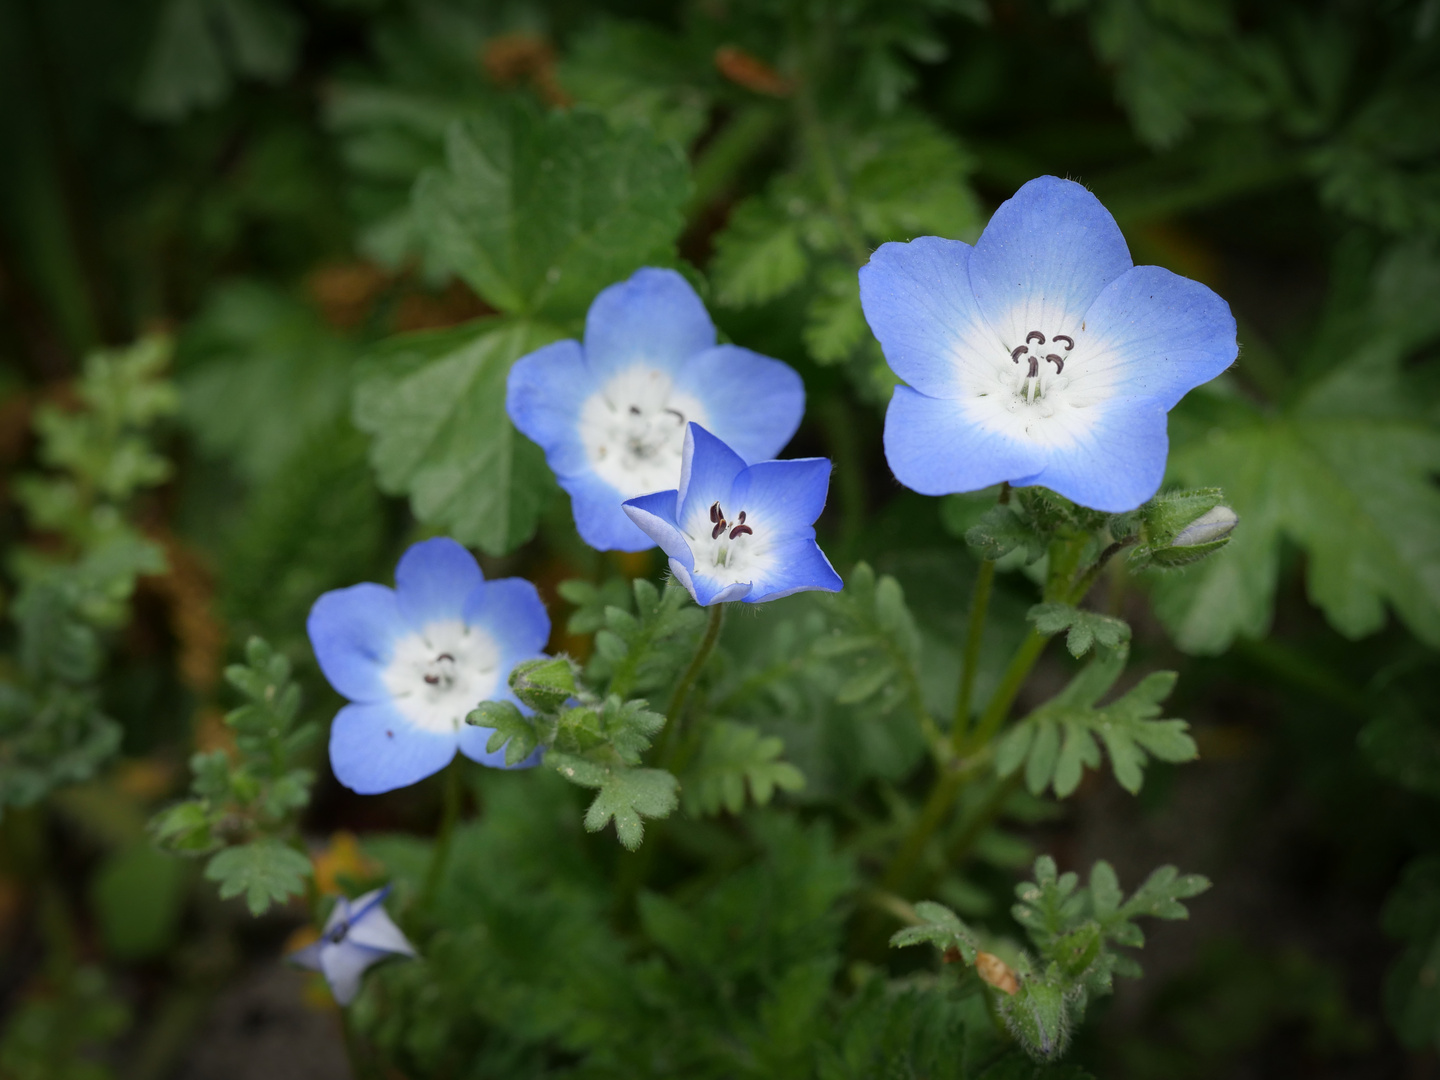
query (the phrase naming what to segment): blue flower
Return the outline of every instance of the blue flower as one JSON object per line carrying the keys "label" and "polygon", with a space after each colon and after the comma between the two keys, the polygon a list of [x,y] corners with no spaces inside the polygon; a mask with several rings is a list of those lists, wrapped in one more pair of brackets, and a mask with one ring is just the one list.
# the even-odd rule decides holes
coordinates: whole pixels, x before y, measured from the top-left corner
{"label": "blue flower", "polygon": [[859,274],[863,309],[893,371],[909,385],[897,387],[887,413],[884,438],[887,459],[899,481],[918,492],[934,495],[980,489],[999,482],[1044,486],[1095,510],[1118,512],[1135,508],[1155,493],[1162,480],[1168,448],[1167,413],[1186,392],[1223,372],[1237,356],[1235,322],[1226,303],[1208,288],[1158,267],[1135,266],[1112,215],[1080,184],[1047,176],[1029,182],[998,209],[975,246],[933,237],[882,245]]}
{"label": "blue flower", "polygon": [[[306,627],[319,665],[333,687],[352,702],[340,710],[332,725],[329,750],[332,768],[342,784],[361,794],[376,794],[412,784],[446,766],[458,751],[487,766],[504,767],[504,748],[491,753],[485,747],[493,729],[467,725],[464,717],[483,700],[514,700],[507,679],[515,664],[541,654],[550,634],[550,620],[533,584],[516,578],[485,581],[473,556],[453,539],[435,538],[410,546],[396,566],[396,590],[368,582],[323,594],[312,607]],[[535,764],[536,756],[516,767]]]}
{"label": "blue flower", "polygon": [[735,599],[756,604],[808,590],[838,591],[843,583],[815,541],[814,523],[825,505],[831,468],[829,459],[813,458],[747,464],[734,450],[693,421],[686,427],[678,489],[653,493],[625,501],[624,512],[668,554],[671,571],[702,607]]}
{"label": "blue flower", "polygon": [[550,466],[571,498],[576,527],[584,541],[596,549],[638,551],[654,546],[652,540],[630,523],[620,506],[627,498],[676,486],[680,477],[681,452],[687,422],[701,422],[752,461],[775,457],[794,434],[804,410],[804,388],[800,377],[785,364],[733,345],[716,345],[716,331],[699,297],[683,277],[671,270],[646,268],[598,293],[587,314],[584,344],[571,340],[554,343],[518,360],[508,378],[507,410],[516,427],[544,449]]}
{"label": "blue flower", "polygon": [[303,967],[321,972],[325,977],[337,1002],[347,1006],[358,992],[363,974],[370,966],[392,955],[417,956],[416,951],[385,911],[383,902],[390,889],[387,885],[351,901],[340,897],[327,921],[320,940],[291,954],[287,959]]}

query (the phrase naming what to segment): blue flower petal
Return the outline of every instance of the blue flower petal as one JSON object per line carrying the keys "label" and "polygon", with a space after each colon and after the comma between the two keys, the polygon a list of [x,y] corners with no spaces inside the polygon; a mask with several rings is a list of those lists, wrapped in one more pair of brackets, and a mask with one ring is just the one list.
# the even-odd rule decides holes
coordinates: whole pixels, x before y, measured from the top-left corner
{"label": "blue flower petal", "polygon": [[801,591],[818,590],[836,592],[844,586],[841,578],[813,539],[795,538],[779,545],[773,550],[774,570],[769,574],[753,582],[753,588],[744,599],[748,603],[760,603],[782,598]]}
{"label": "blue flower petal", "polygon": [[547,463],[559,477],[586,472],[591,469],[584,447],[576,432],[582,404],[596,387],[579,341],[565,340],[553,343],[523,357],[512,366],[507,381],[506,411],[517,429],[545,451]]}
{"label": "blue flower petal", "polygon": [[454,757],[458,741],[454,732],[435,733],[412,725],[390,702],[347,705],[337,715],[331,729],[329,751],[333,772],[343,785],[360,794],[378,794],[407,786],[439,771]]}
{"label": "blue flower petal", "polygon": [[551,634],[550,618],[535,586],[526,580],[516,577],[480,582],[464,600],[462,616],[466,623],[487,630],[501,647],[506,679],[513,664],[541,655]]}
{"label": "blue flower petal", "polygon": [[573,517],[579,534],[586,544],[599,551],[615,550],[633,552],[646,550],[655,546],[654,542],[633,524],[623,510],[623,497],[614,487],[592,474],[557,477],[560,484],[571,496]]}
{"label": "blue flower petal", "polygon": [[746,460],[765,460],[775,457],[793,437],[803,415],[805,402],[804,382],[797,372],[782,362],[734,345],[719,345],[691,358],[676,376],[677,388],[694,396],[704,408],[708,429]]}
{"label": "blue flower petal", "polygon": [[421,631],[431,623],[461,619],[465,599],[472,590],[484,580],[476,559],[465,547],[449,537],[436,537],[411,545],[401,557],[395,571],[397,600],[402,614],[415,631]]}
{"label": "blue flower petal", "polygon": [[1022,443],[979,424],[968,423],[955,400],[931,398],[903,386],[896,388],[886,416],[884,442],[887,461],[900,483],[922,494],[935,495],[978,490],[1003,481],[1032,476],[1044,466],[1048,456],[1038,445]]}
{"label": "blue flower petal", "polygon": [[382,674],[391,657],[396,640],[412,632],[403,619],[394,590],[372,583],[363,583],[322,594],[312,607],[307,622],[307,631],[320,668],[327,679],[337,691],[350,700],[364,702],[388,700],[390,693],[382,680]]}
{"label": "blue flower petal", "polygon": [[383,953],[347,941],[324,947],[321,953],[322,970],[337,1003],[343,1006],[348,1005],[358,993],[365,970],[384,957]]}
{"label": "blue flower petal", "polygon": [[696,423],[690,423],[687,429],[678,494],[676,520],[686,527],[694,519],[708,519],[708,509],[716,500],[723,504],[730,496],[734,482],[747,463],[722,441]]}
{"label": "blue flower petal", "polygon": [[1022,345],[1032,330],[1048,336],[1061,333],[1075,335],[1092,303],[1109,284],[1134,265],[1115,219],[1096,197],[1078,183],[1046,175],[1029,182],[997,210],[976,245],[969,264],[970,282],[980,309],[1007,349]]}
{"label": "blue flower petal", "polygon": [[627,280],[608,287],[598,294],[587,314],[584,344],[586,359],[593,375],[600,380],[639,363],[674,374],[685,360],[715,344],[715,328],[698,295],[680,274],[669,269],[641,268]]}
{"label": "blue flower petal", "polygon": [[352,904],[351,924],[346,940],[357,946],[390,954],[416,956],[416,950],[396,924],[392,921],[383,905],[384,894],[388,892],[388,888],[357,898]]}
{"label": "blue flower petal", "polygon": [[724,507],[733,522],[738,511],[745,510],[751,527],[771,533],[782,533],[814,537],[813,525],[826,504],[832,462],[824,457],[761,462],[744,469],[735,480],[731,496],[734,504]]}
{"label": "blue flower petal", "polygon": [[679,528],[676,518],[678,503],[678,492],[673,490],[648,494],[626,501],[624,508],[631,521],[665,552],[672,561],[678,560],[687,571],[693,564],[693,555],[686,538]]}
{"label": "blue flower petal", "polygon": [[323,941],[316,941],[286,955],[285,959],[289,962],[313,971],[322,971],[323,967],[321,959],[322,953],[327,943]]}
{"label": "blue flower petal", "polygon": [[753,589],[753,582],[735,582],[727,578],[712,578],[696,570],[690,576],[690,583],[686,586],[699,606],[711,606],[716,604],[744,600]]}
{"label": "blue flower petal", "polygon": [[540,763],[544,755],[544,748],[538,748],[526,758],[512,766],[506,764],[505,754],[508,742],[492,753],[487,748],[488,742],[495,729],[466,724],[458,733],[459,749],[465,756],[482,765],[493,768],[518,770],[531,768]]}
{"label": "blue flower petal", "polygon": [[1206,286],[1155,266],[1135,267],[1108,286],[1086,312],[1084,335],[1079,339],[1071,366],[1075,373],[1072,393],[1094,393],[1155,400],[1168,411],[1191,389],[1216,377],[1231,365],[1238,354],[1235,321],[1227,303]]}
{"label": "blue flower petal", "polygon": [[1157,492],[1163,478],[1168,447],[1166,408],[1153,400],[1094,407],[1095,416],[1079,441],[1062,452],[1052,453],[1043,468],[1032,476],[1017,482],[1017,486],[1038,485],[1049,488],[1081,505],[1105,512],[1123,512],[1137,508]]}
{"label": "blue flower petal", "polygon": [[861,302],[867,320],[894,372],[910,386],[932,397],[962,397],[966,360],[985,362],[991,357],[1009,352],[981,312],[971,286],[969,270],[973,248],[961,242],[932,237],[922,237],[908,243],[886,243],[876,250],[859,273]]}

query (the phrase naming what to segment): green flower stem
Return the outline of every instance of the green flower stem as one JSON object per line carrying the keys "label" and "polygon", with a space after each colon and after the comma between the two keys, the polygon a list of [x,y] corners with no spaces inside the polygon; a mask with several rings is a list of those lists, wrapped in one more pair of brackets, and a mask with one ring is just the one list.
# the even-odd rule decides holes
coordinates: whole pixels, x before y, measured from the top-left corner
{"label": "green flower stem", "polygon": [[452,847],[454,830],[458,820],[461,801],[461,768],[458,756],[444,769],[443,784],[443,804],[442,817],[423,888],[419,905],[422,910],[427,910],[433,905],[445,872]]}
{"label": "green flower stem", "polygon": [[1013,655],[972,736],[965,743],[965,750],[971,753],[986,745],[994,737],[1005,720],[1026,679],[1041,655],[1049,639],[1032,628]]}
{"label": "green flower stem", "polygon": [[980,649],[995,573],[995,561],[983,560],[978,570],[972,595],[969,623],[962,661],[961,677],[950,737],[952,748],[958,756],[965,745]]}
{"label": "green flower stem", "polygon": [[720,603],[711,606],[705,632],[690,663],[675,686],[665,713],[667,722],[655,749],[655,760],[661,767],[665,767],[672,762],[679,749],[677,739],[683,713],[694,686],[718,641],[723,625],[728,604]]}

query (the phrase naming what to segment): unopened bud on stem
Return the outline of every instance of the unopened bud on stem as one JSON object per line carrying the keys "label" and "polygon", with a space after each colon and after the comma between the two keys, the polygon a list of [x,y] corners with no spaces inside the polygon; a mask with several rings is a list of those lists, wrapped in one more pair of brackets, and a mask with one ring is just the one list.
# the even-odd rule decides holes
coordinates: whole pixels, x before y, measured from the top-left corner
{"label": "unopened bud on stem", "polygon": [[1177,534],[1172,543],[1172,547],[1190,547],[1222,540],[1229,536],[1238,523],[1238,515],[1228,506],[1220,505],[1213,508],[1191,522]]}

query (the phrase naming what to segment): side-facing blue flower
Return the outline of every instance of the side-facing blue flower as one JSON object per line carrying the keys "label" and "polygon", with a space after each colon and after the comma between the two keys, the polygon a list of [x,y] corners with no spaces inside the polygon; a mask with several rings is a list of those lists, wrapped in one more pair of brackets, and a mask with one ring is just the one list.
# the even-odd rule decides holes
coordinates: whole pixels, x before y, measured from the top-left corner
{"label": "side-facing blue flower", "polygon": [[[465,724],[465,716],[483,700],[515,700],[507,680],[515,664],[540,655],[550,635],[550,620],[533,584],[518,578],[485,581],[474,557],[453,539],[435,538],[412,545],[397,563],[395,590],[369,582],[323,594],[312,607],[306,628],[321,669],[334,688],[351,701],[334,718],[329,748],[332,767],[339,782],[361,794],[375,794],[406,786],[440,770],[460,751],[477,762],[505,768],[504,751],[487,752],[486,743],[494,730]],[[536,764],[538,753],[516,767]]]}
{"label": "side-facing blue flower", "polygon": [[386,886],[363,895],[353,901],[340,897],[325,925],[320,940],[291,954],[287,959],[303,967],[321,972],[325,977],[337,1002],[343,1006],[349,1004],[358,992],[363,974],[372,965],[392,955],[414,957],[418,953],[385,911],[383,902],[390,889]]}
{"label": "side-facing blue flower", "polygon": [[716,345],[716,331],[698,295],[680,274],[670,270],[646,268],[598,293],[588,312],[583,345],[573,339],[554,343],[520,359],[509,372],[507,410],[516,427],[545,450],[548,463],[571,498],[576,527],[586,543],[600,550],[640,551],[653,546],[653,541],[630,523],[620,506],[627,498],[675,486],[680,478],[682,446],[687,422],[700,422],[752,461],[775,457],[794,434],[804,410],[804,387],[798,374],[781,362],[733,345]]}
{"label": "side-facing blue flower", "polygon": [[1167,414],[1186,392],[1223,372],[1237,358],[1236,326],[1227,304],[1208,288],[1158,267],[1134,265],[1114,217],[1078,183],[1047,176],[1029,182],[997,210],[975,246],[934,237],[881,245],[860,273],[862,307],[893,371],[909,385],[896,388],[887,414],[884,441],[888,463],[903,485],[933,495],[981,489],[999,482],[1047,487],[1083,505],[1110,513],[1133,509],[1157,492],[1168,452]]}
{"label": "side-facing blue flower", "polygon": [[678,489],[652,493],[624,502],[624,512],[667,553],[672,572],[701,606],[736,600],[757,604],[807,590],[839,591],[843,583],[816,542],[813,525],[826,503],[831,464],[827,458],[810,458],[747,464],[734,450],[693,421],[686,428]]}

